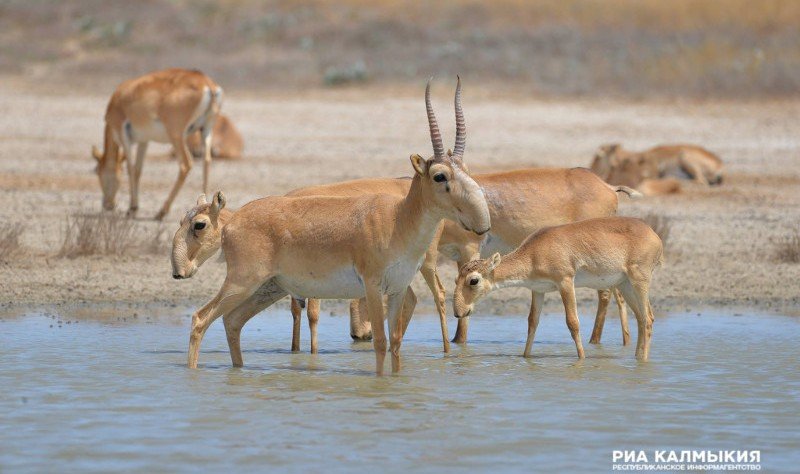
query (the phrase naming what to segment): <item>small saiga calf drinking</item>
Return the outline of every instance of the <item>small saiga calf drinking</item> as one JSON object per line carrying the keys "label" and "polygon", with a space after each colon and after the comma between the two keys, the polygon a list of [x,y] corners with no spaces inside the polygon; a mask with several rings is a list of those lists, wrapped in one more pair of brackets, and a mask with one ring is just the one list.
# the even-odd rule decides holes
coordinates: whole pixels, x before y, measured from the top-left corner
{"label": "small saiga calf drinking", "polygon": [[514,251],[504,256],[496,253],[490,258],[467,263],[460,269],[454,294],[454,311],[457,318],[468,316],[476,302],[487,295],[493,289],[513,286],[530,288],[535,295],[528,319],[528,335],[523,356],[529,356],[540,314],[545,293],[555,291],[560,293],[565,308],[567,325],[575,342],[579,358],[584,358],[576,308],[575,287],[586,287],[596,289],[618,288],[635,313],[638,324],[636,358],[643,361],[648,359],[653,317],[648,295],[652,273],[662,262],[663,247],[659,236],[642,220],[626,217],[608,217],[591,219],[544,229],[531,235]]}

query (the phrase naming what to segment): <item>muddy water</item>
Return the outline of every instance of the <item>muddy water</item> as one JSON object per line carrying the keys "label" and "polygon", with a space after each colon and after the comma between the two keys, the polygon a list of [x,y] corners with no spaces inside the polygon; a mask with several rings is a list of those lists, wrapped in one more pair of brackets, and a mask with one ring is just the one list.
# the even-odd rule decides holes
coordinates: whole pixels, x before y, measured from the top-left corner
{"label": "muddy water", "polygon": [[[245,369],[230,369],[222,324],[213,325],[205,339],[198,371],[184,369],[189,319],[112,322],[83,321],[58,326],[57,321],[36,313],[0,321],[0,472],[78,471],[188,471],[199,466],[210,471],[239,466],[244,472],[276,467],[297,471],[354,469],[359,463],[376,462],[389,471],[451,468],[521,470],[609,470],[612,449],[761,449],[763,470],[794,470],[799,461],[800,391],[797,343],[800,319],[760,315],[669,315],[656,320],[650,364],[637,364],[631,347],[621,348],[617,320],[608,320],[603,346],[587,345],[587,360],[576,363],[574,347],[560,315],[543,315],[533,358],[523,360],[524,317],[473,317],[471,344],[442,357],[435,317],[418,317],[411,323],[404,347],[405,367],[401,376],[374,378],[371,345],[350,343],[345,318],[324,316],[320,325],[320,355],[309,355],[305,331],[302,354],[289,354],[290,316],[275,311],[254,319],[244,332]],[[589,335],[591,320],[582,319],[584,338]]]}

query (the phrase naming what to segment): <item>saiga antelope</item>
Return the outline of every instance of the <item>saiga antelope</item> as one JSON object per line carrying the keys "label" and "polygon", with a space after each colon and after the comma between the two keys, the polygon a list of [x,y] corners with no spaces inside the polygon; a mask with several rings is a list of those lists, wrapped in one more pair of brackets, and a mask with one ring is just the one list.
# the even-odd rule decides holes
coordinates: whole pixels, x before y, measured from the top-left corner
{"label": "saiga antelope", "polygon": [[[212,158],[231,159],[236,159],[241,158],[244,146],[242,137],[232,121],[226,114],[219,114],[215,121],[212,132],[211,153]],[[187,145],[193,157],[201,159],[204,155],[204,143],[202,139],[202,134],[198,131],[187,136]],[[177,154],[173,148],[172,155],[177,157]]]}
{"label": "saiga antelope", "polygon": [[[457,262],[459,267],[481,254],[489,255],[493,252],[508,252],[521,243],[528,235],[542,228],[590,218],[616,215],[618,203],[617,193],[624,193],[633,199],[641,197],[639,193],[625,186],[610,186],[584,168],[563,169],[531,168],[490,174],[478,175],[474,177],[485,193],[492,222],[492,229],[485,238],[465,231],[453,222],[446,221],[428,251],[420,271],[433,295],[439,313],[445,353],[448,351],[445,301],[445,290],[438,277],[437,262],[440,253]],[[408,186],[408,179],[375,178],[305,187],[286,194],[297,196],[324,195],[357,195],[370,192],[405,193]],[[599,343],[611,294],[609,290],[600,290],[598,309],[591,343]],[[359,325],[359,302],[354,302],[351,306],[351,335],[356,339],[369,337],[369,324]],[[624,301],[617,295],[624,345],[628,344],[629,334]],[[463,343],[467,340],[468,319],[460,319],[453,342]],[[293,315],[295,319],[293,341],[299,341],[299,303],[293,302]],[[309,301],[310,311],[318,311],[319,303]],[[317,315],[310,316],[310,322],[319,320]]]}
{"label": "saiga antelope", "polygon": [[625,151],[620,144],[601,145],[596,151],[591,167],[592,171],[609,183],[634,187],[649,195],[669,194],[680,191],[680,184],[676,179],[689,179],[704,185],[717,185],[723,182],[723,165],[720,158],[704,148],[693,145],[663,145],[641,152]]}
{"label": "saiga antelope", "polygon": [[[287,294],[297,298],[340,299],[357,299],[365,296],[372,328],[377,374],[382,374],[386,350],[383,297],[388,296],[388,315],[393,372],[400,370],[400,347],[404,333],[416,303],[416,297],[408,286],[420,267],[441,220],[446,218],[458,222],[468,230],[483,234],[490,230],[489,212],[482,190],[470,176],[462,162],[465,145],[465,134],[459,81],[455,96],[457,130],[453,156],[446,155],[439,130],[430,101],[430,81],[426,89],[426,106],[434,156],[428,160],[413,154],[410,159],[415,172],[407,195],[402,198],[386,194],[373,194],[356,197],[268,197],[251,202],[240,209],[222,230],[222,246],[227,266],[226,278],[216,297],[193,315],[188,358],[188,367],[196,367],[202,338],[210,324],[222,314],[234,367],[243,365],[240,344],[241,329],[250,318]],[[219,206],[224,201],[218,193],[211,205]]]}
{"label": "saiga antelope", "polygon": [[[489,203],[490,215],[496,222],[488,236],[497,235],[487,247],[492,250],[506,251],[503,242],[522,240],[522,233],[527,229],[537,230],[546,226],[584,218],[613,215],[617,209],[616,192],[624,192],[635,198],[638,194],[623,186],[611,187],[586,170],[529,169],[490,175],[479,175],[474,178],[483,187]],[[195,206],[187,212],[173,238],[172,257],[174,278],[190,278],[202,263],[220,248],[222,228],[235,214],[223,206],[210,206],[202,195]],[[445,220],[428,250],[420,271],[433,295],[439,314],[445,353],[449,351],[445,304],[445,292],[438,276],[437,261],[440,253],[459,263],[459,267],[478,254],[481,237],[464,230],[453,222]],[[401,196],[408,194],[411,178],[367,178],[337,183],[306,187],[290,192],[285,196],[348,196],[352,197],[381,192]],[[367,339],[371,328],[367,317],[361,318],[360,303],[354,300],[351,304],[351,336],[355,339]],[[599,344],[611,293],[607,290],[598,290],[600,301],[590,342]],[[307,310],[311,339],[311,353],[317,353],[317,325],[319,318],[319,300],[309,299]],[[300,348],[300,329],[302,302],[292,298],[293,331],[291,349],[297,352]],[[617,294],[624,346],[628,344],[629,334],[624,301]],[[466,338],[466,318],[461,318],[458,335]],[[501,206],[500,201],[492,201],[500,194],[514,204]],[[565,200],[559,203],[551,201],[558,194]],[[585,190],[581,193],[575,192],[579,185]],[[514,199],[507,196],[510,192],[516,192]],[[497,183],[513,184],[504,188]],[[499,224],[513,217],[513,221]],[[517,187],[517,182],[527,183]]]}
{"label": "saiga antelope", "polygon": [[[214,122],[220,108],[223,94],[222,89],[211,79],[199,71],[180,69],[167,69],[123,82],[115,91],[108,104],[105,116],[104,145],[102,153],[93,146],[92,153],[97,162],[96,168],[103,194],[103,209],[113,210],[120,183],[122,162],[127,160],[130,194],[129,216],[135,216],[138,209],[139,184],[148,142],[170,143],[178,153],[180,161],[179,174],[165,202],[154,219],[160,220],[166,215],[192,166],[192,160],[186,142],[187,135],[197,131],[201,133],[204,148],[203,191],[207,192],[211,153],[210,147]],[[132,158],[132,146],[137,145],[135,163]]]}
{"label": "saiga antelope", "polygon": [[623,217],[606,217],[586,220],[544,229],[530,236],[515,250],[505,256],[495,253],[491,258],[469,262],[459,269],[453,301],[454,311],[457,318],[468,316],[476,303],[493,289],[513,286],[530,288],[534,295],[534,308],[528,317],[528,333],[523,356],[529,357],[542,307],[545,292],[556,291],[560,293],[566,314],[566,321],[581,360],[585,357],[580,335],[574,287],[587,287],[597,289],[618,287],[636,315],[638,326],[636,358],[643,361],[648,359],[653,317],[648,295],[652,274],[655,268],[662,263],[663,246],[660,238],[648,225],[638,219]]}

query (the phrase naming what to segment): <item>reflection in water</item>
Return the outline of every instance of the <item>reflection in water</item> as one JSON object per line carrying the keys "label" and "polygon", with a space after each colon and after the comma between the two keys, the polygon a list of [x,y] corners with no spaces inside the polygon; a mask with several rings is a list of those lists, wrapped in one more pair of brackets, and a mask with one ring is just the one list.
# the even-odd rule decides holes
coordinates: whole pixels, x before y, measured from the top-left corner
{"label": "reflection in water", "polygon": [[[205,338],[198,371],[184,369],[188,339],[188,320],[141,317],[108,324],[88,318],[77,324],[50,327],[54,320],[38,314],[0,321],[0,409],[3,414],[0,438],[0,471],[63,471],[180,471],[199,466],[218,471],[234,464],[247,470],[292,466],[299,470],[348,469],[355,463],[377,461],[390,470],[436,468],[586,470],[610,470],[612,449],[761,449],[764,470],[794,467],[800,411],[800,378],[797,374],[796,341],[800,319],[758,315],[738,317],[673,315],[656,320],[650,363],[640,364],[634,360],[634,347],[621,348],[619,334],[607,329],[603,346],[587,345],[587,360],[576,361],[574,346],[561,316],[543,316],[531,359],[523,359],[525,317],[473,317],[470,344],[442,355],[436,317],[415,317],[403,346],[404,369],[400,376],[373,377],[374,358],[369,343],[351,344],[345,318],[323,318],[320,325],[320,355],[309,355],[307,338],[300,354],[289,353],[291,317],[271,312],[252,320],[243,333],[245,368],[232,369],[221,323],[213,325]],[[585,340],[592,321],[583,320]]]}

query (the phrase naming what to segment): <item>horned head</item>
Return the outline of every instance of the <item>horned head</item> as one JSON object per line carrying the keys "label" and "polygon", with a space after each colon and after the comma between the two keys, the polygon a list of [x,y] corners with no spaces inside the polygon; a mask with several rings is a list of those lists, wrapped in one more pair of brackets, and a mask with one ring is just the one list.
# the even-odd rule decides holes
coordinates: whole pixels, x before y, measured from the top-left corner
{"label": "horned head", "polygon": [[454,314],[456,318],[462,318],[468,316],[472,311],[475,303],[487,295],[492,289],[494,285],[494,270],[502,262],[502,256],[496,252],[493,256],[487,259],[479,259],[468,262],[462,266],[456,279],[456,285],[453,298]]}
{"label": "horned head", "polygon": [[211,203],[207,202],[205,194],[200,195],[197,201],[196,206],[188,210],[180,222],[180,226],[174,235],[171,255],[173,278],[178,279],[190,278],[195,274],[198,268],[220,248],[222,229],[233,213],[224,209],[226,202],[225,198],[220,190],[213,197]]}
{"label": "horned head", "polygon": [[466,142],[466,128],[461,101],[461,83],[458,77],[455,99],[456,137],[453,150],[445,152],[440,130],[431,103],[430,94],[431,80],[428,81],[425,94],[426,109],[434,155],[427,159],[417,154],[412,155],[410,159],[428,198],[427,202],[444,217],[458,223],[466,229],[482,235],[490,230],[489,212],[483,191],[470,175],[463,161]]}

